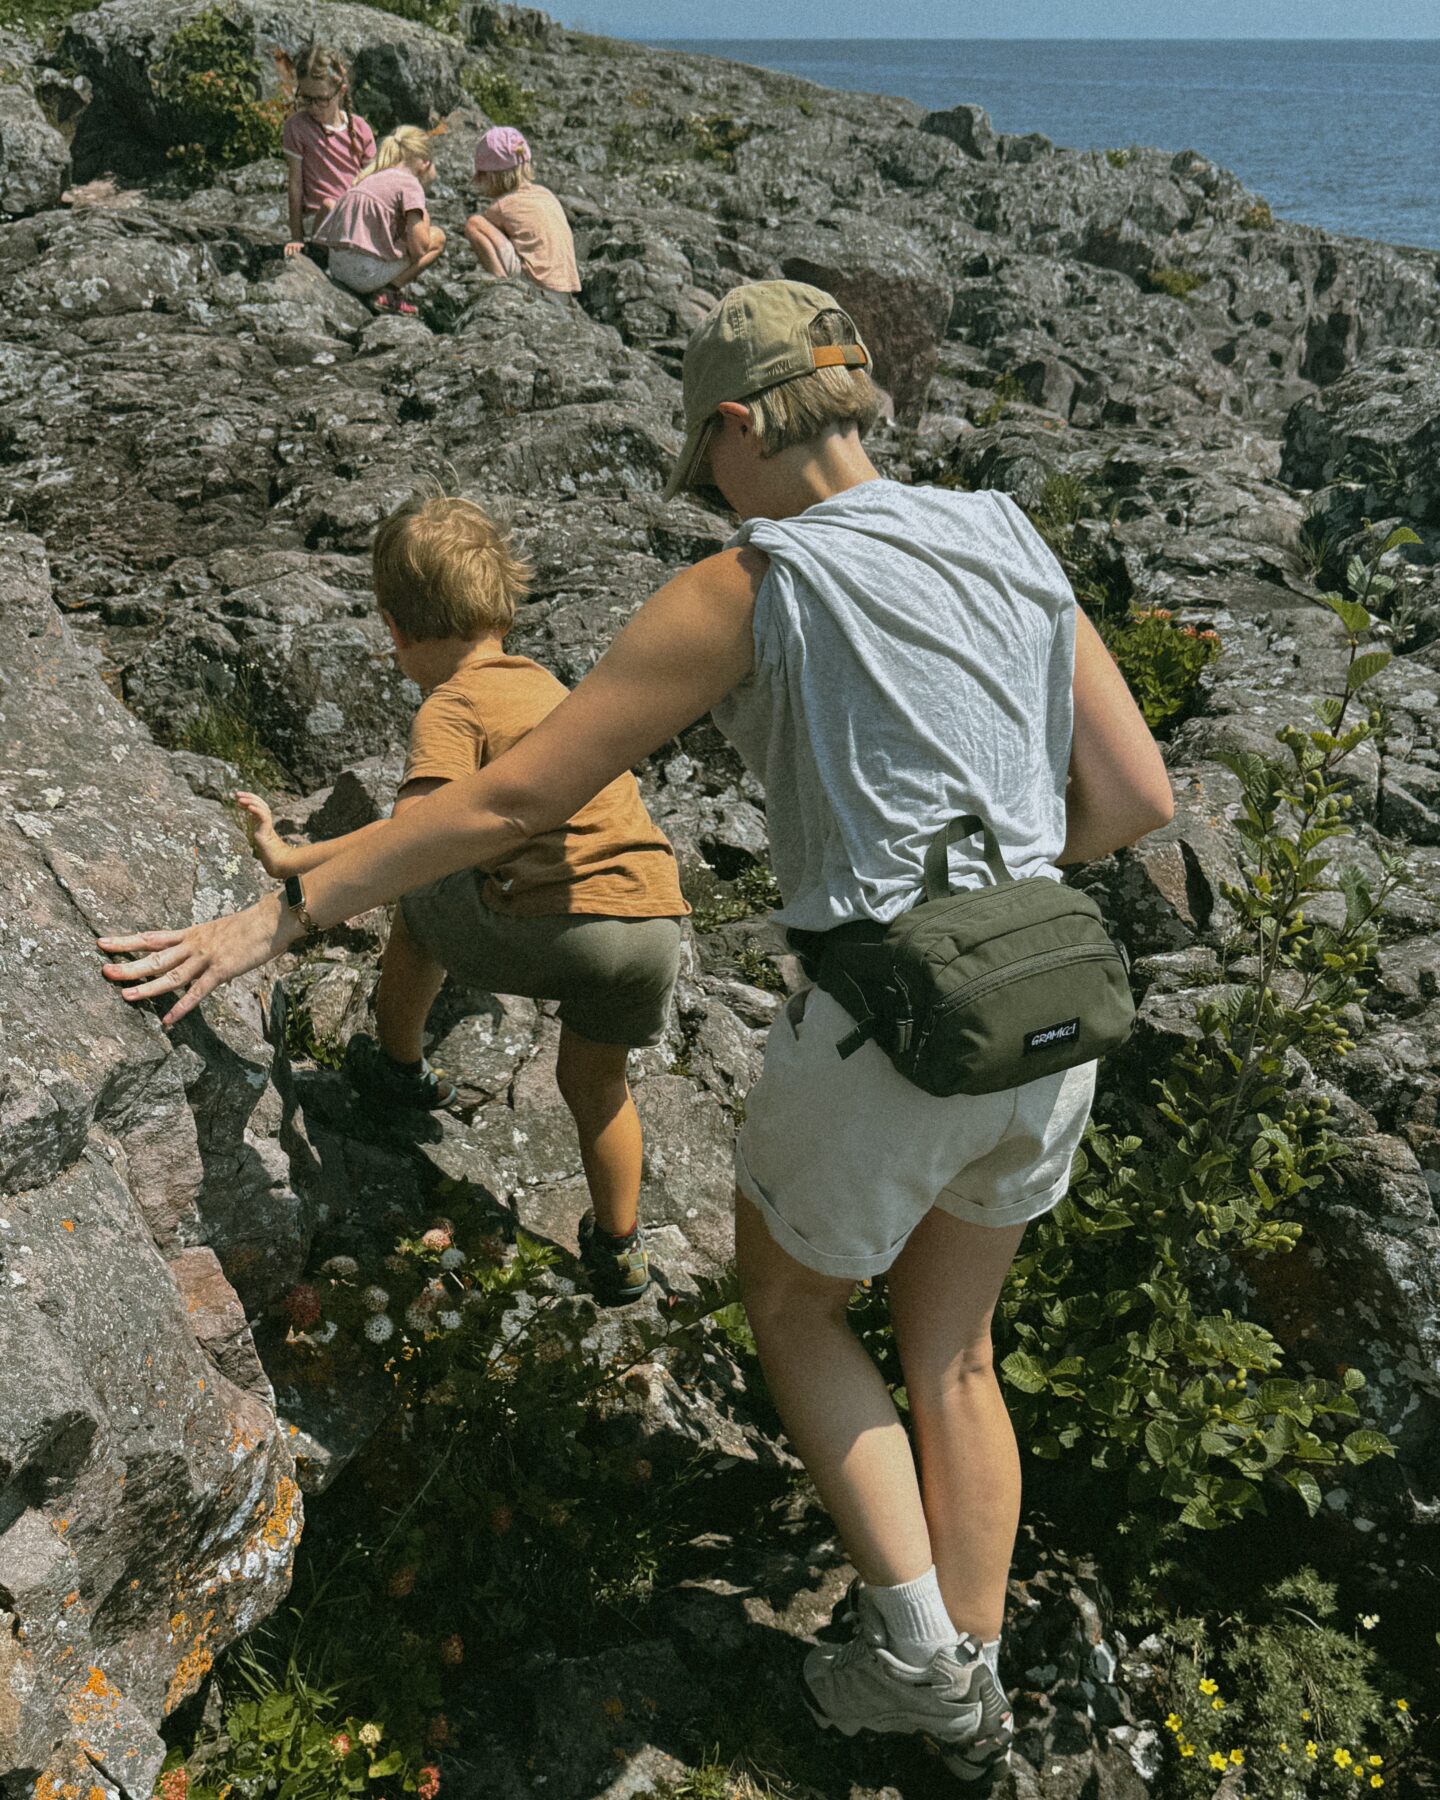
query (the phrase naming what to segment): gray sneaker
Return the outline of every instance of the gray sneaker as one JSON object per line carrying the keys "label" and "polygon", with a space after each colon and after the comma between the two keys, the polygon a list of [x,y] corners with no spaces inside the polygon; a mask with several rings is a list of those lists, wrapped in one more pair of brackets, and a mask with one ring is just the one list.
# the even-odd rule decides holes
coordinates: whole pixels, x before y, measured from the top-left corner
{"label": "gray sneaker", "polygon": [[952,1650],[938,1651],[922,1669],[904,1663],[886,1647],[883,1624],[862,1591],[846,1595],[848,1620],[853,1620],[854,1633],[846,1645],[813,1649],[804,1661],[805,1702],[819,1726],[852,1736],[861,1731],[925,1735],[936,1741],[948,1771],[964,1782],[980,1781],[1008,1756],[1013,1732],[1011,1711],[1002,1689],[984,1660],[978,1640],[962,1635]]}

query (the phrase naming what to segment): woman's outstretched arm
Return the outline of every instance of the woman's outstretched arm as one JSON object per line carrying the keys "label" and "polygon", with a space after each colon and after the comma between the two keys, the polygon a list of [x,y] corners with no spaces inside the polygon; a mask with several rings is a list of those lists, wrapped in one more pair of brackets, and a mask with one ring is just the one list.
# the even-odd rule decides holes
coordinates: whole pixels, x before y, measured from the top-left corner
{"label": "woman's outstretched arm", "polygon": [[[721,552],[677,576],[648,600],[574,692],[513,749],[473,776],[453,782],[365,834],[364,840],[328,860],[305,878],[306,906],[319,927],[329,926],[463,868],[493,865],[535,834],[560,826],[602,788],[707,712],[753,669],[752,611],[767,559],[748,548]],[[303,934],[277,891],[244,911],[182,930],[98,939],[101,950],[135,955],[133,962],[105,964],[103,972],[134,1000],[187,989],[163,1021],[173,1025],[220,984],[278,955]]]}

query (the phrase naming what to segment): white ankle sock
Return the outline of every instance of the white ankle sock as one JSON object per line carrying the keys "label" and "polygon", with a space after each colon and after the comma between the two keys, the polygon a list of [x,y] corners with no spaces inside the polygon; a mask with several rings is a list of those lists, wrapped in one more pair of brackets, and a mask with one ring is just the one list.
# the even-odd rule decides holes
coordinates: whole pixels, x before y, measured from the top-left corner
{"label": "white ankle sock", "polygon": [[885,1629],[888,1649],[901,1661],[912,1667],[924,1668],[938,1650],[954,1648],[959,1636],[945,1609],[934,1565],[912,1581],[889,1587],[866,1584],[865,1591],[875,1604]]}
{"label": "white ankle sock", "polygon": [[980,1648],[983,1659],[998,1682],[998,1665],[1000,1650],[1000,1637],[981,1644]]}

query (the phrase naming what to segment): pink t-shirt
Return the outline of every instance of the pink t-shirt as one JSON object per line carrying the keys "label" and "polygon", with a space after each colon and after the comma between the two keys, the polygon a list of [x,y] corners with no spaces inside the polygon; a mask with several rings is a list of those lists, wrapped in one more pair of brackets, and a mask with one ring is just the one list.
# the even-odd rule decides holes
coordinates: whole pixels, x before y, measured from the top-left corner
{"label": "pink t-shirt", "polygon": [[315,232],[316,241],[334,248],[356,249],[384,261],[405,260],[410,255],[404,240],[408,214],[427,214],[425,190],[411,169],[401,165],[372,174],[348,190]]}
{"label": "pink t-shirt", "polygon": [[303,214],[328,213],[350,188],[361,167],[375,156],[375,140],[369,124],[360,116],[343,114],[334,126],[323,125],[306,113],[294,113],[285,122],[282,141],[286,156],[300,164],[302,187],[301,205]]}

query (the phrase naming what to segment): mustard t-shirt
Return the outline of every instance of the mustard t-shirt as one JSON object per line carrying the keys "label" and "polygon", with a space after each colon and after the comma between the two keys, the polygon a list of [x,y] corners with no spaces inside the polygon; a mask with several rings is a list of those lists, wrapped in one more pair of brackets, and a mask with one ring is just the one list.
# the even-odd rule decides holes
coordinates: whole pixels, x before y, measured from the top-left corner
{"label": "mustard t-shirt", "polygon": [[[481,894],[492,910],[512,916],[583,914],[628,917],[674,917],[691,911],[681,894],[674,850],[648,814],[633,776],[627,772],[606,786],[564,826],[535,836],[490,871]],[[467,776],[504,754],[565,698],[568,690],[531,658],[502,654],[469,663],[427,695],[414,719],[402,784],[421,779],[455,780]]]}

